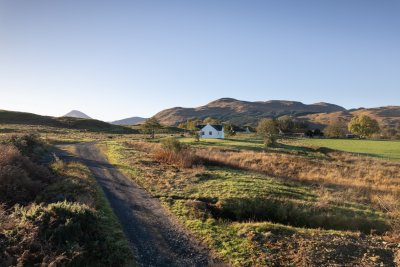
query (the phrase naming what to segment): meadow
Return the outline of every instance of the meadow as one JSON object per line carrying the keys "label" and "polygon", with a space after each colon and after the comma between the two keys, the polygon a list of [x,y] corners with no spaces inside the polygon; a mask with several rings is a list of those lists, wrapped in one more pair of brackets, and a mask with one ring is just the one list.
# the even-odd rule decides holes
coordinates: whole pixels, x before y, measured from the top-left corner
{"label": "meadow", "polygon": [[[308,153],[317,151],[321,148],[326,148],[358,154],[382,158],[387,159],[400,160],[400,141],[376,140],[344,139],[312,138],[288,138],[281,140],[277,147],[268,149],[271,151],[286,151],[290,153]],[[235,149],[264,151],[265,149],[262,140],[253,134],[241,134],[238,136],[220,140],[215,139],[203,140],[199,143],[194,141],[193,138],[181,138],[180,141],[196,147],[222,147]]]}
{"label": "meadow", "polygon": [[388,159],[400,160],[400,141],[374,140],[368,140],[346,139],[318,139],[306,139],[296,140],[293,144],[306,146],[319,147],[324,147],[342,151],[366,155]]}
{"label": "meadow", "polygon": [[[185,158],[190,158],[190,165],[181,164],[182,158],[176,156],[177,162],[173,163],[174,157],[164,151],[163,139],[135,141],[105,141],[101,146],[113,164],[156,197],[199,239],[206,243],[219,257],[235,266],[273,266],[277,264],[281,266],[316,266],[334,264],[373,266],[377,264],[391,265],[395,259],[395,247],[398,241],[400,181],[399,173],[400,163],[347,153],[297,142],[304,140],[286,140],[277,147],[265,150],[261,141],[254,136],[240,136],[224,140],[202,140],[198,143],[191,138],[177,138],[182,143],[188,145]],[[197,164],[193,164],[193,159],[197,159]]]}

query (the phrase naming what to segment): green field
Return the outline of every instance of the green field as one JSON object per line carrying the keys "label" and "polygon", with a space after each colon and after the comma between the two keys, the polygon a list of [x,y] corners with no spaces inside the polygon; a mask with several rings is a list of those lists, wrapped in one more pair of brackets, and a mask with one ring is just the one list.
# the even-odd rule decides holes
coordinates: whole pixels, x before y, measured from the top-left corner
{"label": "green field", "polygon": [[[268,150],[294,153],[299,154],[315,155],[319,148],[323,147],[341,151],[349,152],[387,159],[400,160],[400,141],[374,140],[342,139],[316,139],[303,138],[299,139],[286,139],[278,141],[279,145],[274,148],[268,148]],[[233,149],[250,150],[256,150],[260,151],[265,149],[262,140],[253,135],[247,136],[240,136],[222,140],[214,139],[204,139],[199,142],[195,142],[192,138],[181,138],[180,141],[195,147],[221,147]]]}
{"label": "green field", "polygon": [[349,152],[356,153],[365,154],[370,156],[379,157],[387,159],[391,159],[400,160],[400,141],[391,141],[371,140],[337,139],[301,139],[291,143],[294,145],[314,146],[321,147],[326,147],[332,149]]}

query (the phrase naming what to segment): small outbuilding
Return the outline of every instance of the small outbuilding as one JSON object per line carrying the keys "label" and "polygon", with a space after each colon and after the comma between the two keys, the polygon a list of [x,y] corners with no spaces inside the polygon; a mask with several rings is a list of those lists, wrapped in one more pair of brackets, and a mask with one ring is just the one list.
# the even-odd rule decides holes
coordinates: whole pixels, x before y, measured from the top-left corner
{"label": "small outbuilding", "polygon": [[200,138],[220,139],[224,139],[224,129],[223,125],[215,125],[207,124],[205,125],[197,125],[197,127],[199,130],[199,134]]}

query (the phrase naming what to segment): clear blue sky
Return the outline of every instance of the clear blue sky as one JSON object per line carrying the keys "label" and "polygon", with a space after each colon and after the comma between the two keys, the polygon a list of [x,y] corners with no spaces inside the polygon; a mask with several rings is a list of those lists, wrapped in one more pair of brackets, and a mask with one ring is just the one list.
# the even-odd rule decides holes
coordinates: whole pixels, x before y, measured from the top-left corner
{"label": "clear blue sky", "polygon": [[400,0],[340,0],[212,1],[153,1],[149,0],[133,1],[9,0],[0,0],[0,109],[17,110],[59,116],[73,109],[78,109],[97,119],[110,120],[133,116],[150,116],[163,109],[175,106],[199,106],[221,97],[231,97],[244,100],[288,99],[310,103],[322,101],[335,103],[350,108],[364,106],[400,105]]}

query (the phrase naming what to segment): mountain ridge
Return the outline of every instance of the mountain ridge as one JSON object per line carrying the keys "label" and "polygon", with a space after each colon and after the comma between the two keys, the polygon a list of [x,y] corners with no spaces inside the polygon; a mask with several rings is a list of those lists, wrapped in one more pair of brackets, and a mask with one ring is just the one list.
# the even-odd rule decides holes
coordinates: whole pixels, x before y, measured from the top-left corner
{"label": "mountain ridge", "polygon": [[312,104],[305,104],[299,101],[281,100],[253,101],[255,102],[239,100],[232,98],[220,98],[202,106],[192,108],[176,107],[163,110],[157,113],[155,116],[162,124],[169,125],[175,125],[186,120],[196,118],[203,119],[207,117],[211,117],[223,121],[229,121],[236,124],[254,124],[258,122],[258,120],[264,117],[273,117],[287,115],[293,115],[297,116],[318,113],[328,112],[345,111],[345,108],[334,104],[323,102]]}

